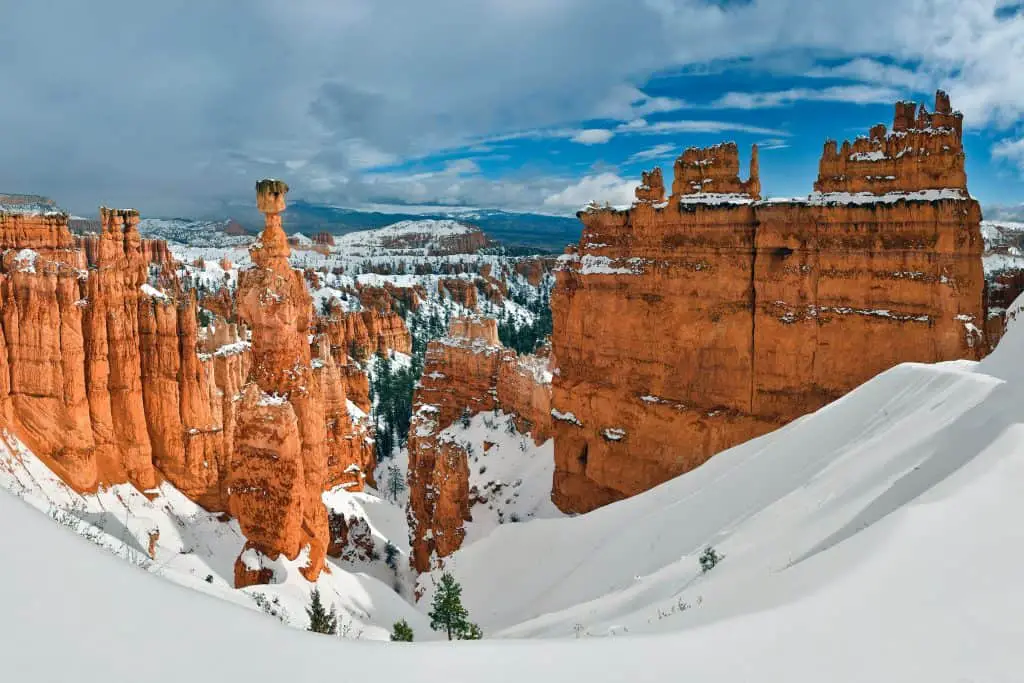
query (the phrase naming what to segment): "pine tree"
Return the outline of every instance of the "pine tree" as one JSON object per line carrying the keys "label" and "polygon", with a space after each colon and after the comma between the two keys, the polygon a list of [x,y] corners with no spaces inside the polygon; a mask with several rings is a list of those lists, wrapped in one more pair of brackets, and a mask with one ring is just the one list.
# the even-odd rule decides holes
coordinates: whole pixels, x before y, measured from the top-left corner
{"label": "pine tree", "polygon": [[405,477],[399,468],[395,465],[388,465],[388,480],[387,484],[389,493],[393,501],[397,501],[399,495],[406,489]]}
{"label": "pine tree", "polygon": [[387,540],[385,547],[385,562],[388,567],[397,572],[398,567],[397,560],[399,552],[397,547],[391,542]]}
{"label": "pine tree", "polygon": [[318,633],[333,635],[337,634],[337,616],[333,605],[329,613],[327,612],[322,603],[320,597],[319,590],[315,588],[311,594],[311,604],[306,609],[310,624],[307,630]]}
{"label": "pine tree", "polygon": [[706,573],[712,569],[722,560],[722,556],[712,547],[708,546],[699,558],[699,562],[701,567],[702,573]]}
{"label": "pine tree", "polygon": [[479,627],[467,621],[468,611],[461,605],[461,587],[450,573],[446,572],[442,576],[438,589],[433,598],[431,609],[428,615],[431,620],[431,628],[438,631],[442,630],[446,632],[449,640],[456,639],[478,639],[482,636]]}
{"label": "pine tree", "polygon": [[393,630],[390,637],[390,641],[403,642],[413,642],[415,634],[404,618],[393,625]]}

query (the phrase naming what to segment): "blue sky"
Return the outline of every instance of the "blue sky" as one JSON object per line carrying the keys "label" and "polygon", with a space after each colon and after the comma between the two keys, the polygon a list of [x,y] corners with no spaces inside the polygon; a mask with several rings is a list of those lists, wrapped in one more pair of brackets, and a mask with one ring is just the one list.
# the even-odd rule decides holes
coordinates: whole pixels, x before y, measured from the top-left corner
{"label": "blue sky", "polygon": [[890,124],[895,98],[931,102],[937,87],[945,88],[965,117],[969,188],[985,205],[1024,203],[1024,16],[1020,3],[1003,0],[718,1],[702,0],[394,0],[386,4],[367,0],[252,0],[243,12],[234,2],[171,0],[159,3],[59,0],[6,7],[0,30],[0,59],[19,68],[0,71],[0,91],[7,95],[0,111],[0,191],[46,193],[77,213],[93,213],[98,203],[135,206],[148,215],[209,215],[250,197],[254,179],[268,175],[288,179],[294,197],[351,207],[443,204],[568,213],[591,199],[626,202],[641,170],[660,164],[667,172],[682,149],[735,139],[745,164],[751,142],[760,144],[763,192],[771,196],[809,193],[825,138],[853,138],[878,121]]}

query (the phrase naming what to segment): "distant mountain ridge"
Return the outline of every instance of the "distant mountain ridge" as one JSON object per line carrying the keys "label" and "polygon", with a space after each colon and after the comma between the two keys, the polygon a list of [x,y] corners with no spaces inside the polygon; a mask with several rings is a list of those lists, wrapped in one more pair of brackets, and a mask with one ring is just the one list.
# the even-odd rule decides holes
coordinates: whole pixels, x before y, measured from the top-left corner
{"label": "distant mountain ridge", "polygon": [[[345,208],[301,200],[290,201],[286,212],[282,214],[285,230],[290,234],[298,232],[308,235],[324,232],[340,235],[356,231],[380,228],[404,221],[437,220],[455,220],[479,227],[490,237],[509,246],[529,247],[531,251],[561,252],[567,244],[578,241],[583,227],[576,218],[532,213],[517,213],[500,210],[453,207],[411,207],[406,211],[395,208],[382,211]],[[224,206],[223,215],[233,215],[244,225],[257,225],[261,219],[247,207],[232,206]]]}

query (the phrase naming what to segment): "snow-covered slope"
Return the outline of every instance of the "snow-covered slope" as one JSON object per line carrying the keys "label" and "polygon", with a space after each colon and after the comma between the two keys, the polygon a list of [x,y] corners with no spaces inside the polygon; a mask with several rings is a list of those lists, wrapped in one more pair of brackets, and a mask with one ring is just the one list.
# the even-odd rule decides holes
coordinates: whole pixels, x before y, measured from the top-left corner
{"label": "snow-covered slope", "polygon": [[231,247],[245,247],[253,241],[253,236],[227,234],[225,231],[233,224],[231,220],[209,221],[185,219],[142,218],[137,228],[143,237],[167,240],[172,245],[188,245],[196,247],[222,248]]}
{"label": "snow-covered slope", "polygon": [[[130,485],[119,485],[83,496],[68,487],[7,430],[0,432],[0,489],[6,489],[57,522],[125,561],[169,581],[241,605],[276,616],[281,622],[304,629],[308,622],[304,611],[312,586],[298,573],[304,557],[291,562],[284,559],[268,564],[275,574],[273,585],[256,586],[240,591],[234,589],[233,563],[246,541],[237,522],[203,510],[168,483],[145,495]],[[404,572],[392,572],[381,559],[355,567],[328,560],[333,571],[322,573],[317,585],[328,604],[336,606],[347,638],[386,639],[394,621],[402,617],[426,630],[427,620],[397,593],[394,586],[412,583]],[[408,550],[403,513],[368,494],[352,494],[339,488],[323,496],[330,509],[366,520],[373,544],[380,550],[389,539],[397,545],[400,563],[407,563]],[[4,668],[0,645],[0,671]],[[5,529],[8,521],[0,516]],[[6,581],[0,570],[0,583]],[[0,497],[10,497],[0,490]]]}
{"label": "snow-covered slope", "polygon": [[402,221],[380,228],[349,233],[335,237],[335,248],[352,253],[363,253],[368,255],[375,252],[386,251],[397,253],[409,252],[427,255],[442,246],[445,241],[455,237],[480,233],[480,229],[454,220],[424,219]]}
{"label": "snow-covered slope", "polygon": [[986,252],[983,258],[984,269],[987,277],[1001,272],[1024,269],[1024,256],[1021,249],[1024,244],[1024,223],[1011,221],[993,220],[981,222],[981,230],[985,245]]}

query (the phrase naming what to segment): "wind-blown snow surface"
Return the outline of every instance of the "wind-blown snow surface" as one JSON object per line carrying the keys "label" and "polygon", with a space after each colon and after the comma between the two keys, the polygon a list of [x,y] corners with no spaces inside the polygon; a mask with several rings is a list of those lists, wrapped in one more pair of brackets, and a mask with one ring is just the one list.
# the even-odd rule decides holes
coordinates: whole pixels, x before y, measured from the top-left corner
{"label": "wind-blown snow surface", "polygon": [[[697,680],[805,683],[870,681],[1017,682],[1024,667],[1024,583],[1020,568],[1024,559],[1024,498],[1020,494],[1024,473],[1024,327],[1010,328],[996,352],[982,363],[906,364],[885,373],[833,404],[774,433],[717,455],[704,466],[642,495],[576,518],[542,519],[499,527],[448,560],[464,587],[465,602],[490,641],[399,646],[348,643],[277,627],[272,621],[160,580],[95,548],[8,496],[0,496],[5,562],[0,563],[0,665],[23,680],[178,681],[185,673],[198,680],[321,680],[340,665],[347,677],[410,681],[513,681],[536,680],[636,681]],[[702,576],[696,557],[710,543],[725,559]],[[545,641],[500,641],[502,635],[564,637]]]}

